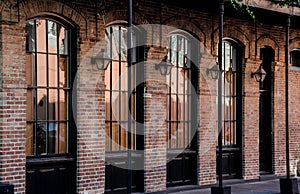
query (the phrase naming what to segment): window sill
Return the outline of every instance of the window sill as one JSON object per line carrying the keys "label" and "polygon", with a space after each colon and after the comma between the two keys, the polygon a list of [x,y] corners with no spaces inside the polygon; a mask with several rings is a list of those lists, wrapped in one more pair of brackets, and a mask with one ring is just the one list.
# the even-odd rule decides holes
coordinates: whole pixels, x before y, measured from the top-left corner
{"label": "window sill", "polygon": [[27,165],[34,165],[43,164],[48,163],[46,164],[55,163],[59,163],[72,162],[76,159],[64,156],[58,157],[60,156],[55,156],[55,157],[39,158],[28,158],[26,161]]}

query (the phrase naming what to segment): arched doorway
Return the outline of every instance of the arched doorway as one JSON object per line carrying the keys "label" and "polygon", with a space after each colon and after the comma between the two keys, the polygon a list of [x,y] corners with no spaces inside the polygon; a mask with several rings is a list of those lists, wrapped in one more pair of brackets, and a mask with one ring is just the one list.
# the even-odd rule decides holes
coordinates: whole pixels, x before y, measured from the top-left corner
{"label": "arched doorway", "polygon": [[267,46],[260,49],[260,57],[262,61],[262,67],[266,72],[266,76],[264,80],[260,83],[259,87],[260,91],[259,104],[259,166],[260,174],[273,173],[273,146],[272,148],[273,142],[273,84],[273,79],[272,64],[274,61],[274,57],[275,51],[270,47]]}
{"label": "arched doorway", "polygon": [[[235,41],[231,39],[224,39],[222,49],[222,66],[223,64],[222,71],[222,116],[223,114],[222,123],[222,134],[223,140],[222,144],[223,148],[222,159],[222,173],[224,178],[241,178],[242,174],[242,133],[243,129],[242,120],[242,107],[243,105],[242,94],[243,86],[242,77],[243,67],[242,62],[244,51],[243,53],[243,48],[240,44]],[[217,156],[219,154],[217,148]],[[217,174],[219,174],[218,170],[217,170]],[[218,169],[218,164],[217,164],[217,168]]]}

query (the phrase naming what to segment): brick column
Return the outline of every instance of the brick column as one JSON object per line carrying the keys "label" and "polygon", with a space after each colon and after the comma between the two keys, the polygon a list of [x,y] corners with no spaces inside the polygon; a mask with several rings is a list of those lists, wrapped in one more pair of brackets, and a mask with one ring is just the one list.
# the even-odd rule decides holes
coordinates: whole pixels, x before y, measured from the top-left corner
{"label": "brick column", "polygon": [[[16,24],[9,24],[0,23],[0,184],[14,184],[14,193],[25,193],[25,182],[26,174],[25,170],[26,162],[26,136],[25,138],[26,130],[26,93],[25,70],[25,38],[24,23],[22,22]],[[1,11],[2,18],[5,18],[6,11]]]}
{"label": "brick column", "polygon": [[150,47],[148,54],[148,58],[145,64],[146,79],[145,110],[145,156],[144,160],[145,170],[145,192],[150,192],[161,191],[166,190],[166,150],[167,152],[166,143],[166,95],[167,89],[165,76],[160,74],[159,70],[155,70],[155,63],[159,63],[167,53],[168,50],[157,47]]}
{"label": "brick column", "polygon": [[201,59],[199,81],[199,103],[200,119],[198,133],[199,133],[198,140],[198,149],[199,154],[198,157],[198,184],[201,185],[212,184],[216,182],[216,158],[217,132],[218,132],[217,125],[217,115],[218,111],[217,102],[217,80],[213,80],[210,76],[206,74],[206,70],[216,64],[215,59],[209,56],[202,56]]}
{"label": "brick column", "polygon": [[244,104],[243,119],[244,117],[243,134],[243,144],[242,149],[243,157],[242,155],[243,161],[243,168],[242,173],[244,179],[259,179],[259,113],[260,115],[259,108],[259,83],[254,79],[256,78],[251,78],[251,72],[254,72],[260,65],[254,61],[248,61],[246,65],[245,71],[244,82],[245,93],[243,102]]}
{"label": "brick column", "polygon": [[[285,132],[286,128],[285,123],[285,69],[285,64],[283,63],[276,63],[276,68],[280,69],[278,71],[274,71],[274,108],[273,106],[274,112],[274,129],[273,127],[274,133],[274,140],[273,138],[274,144],[274,153],[273,157],[274,165],[273,163],[274,169],[274,174],[281,176],[286,175],[286,143]],[[289,89],[290,93],[294,90]],[[275,70],[275,66],[271,69]]]}
{"label": "brick column", "polygon": [[[77,74],[77,85],[73,86],[77,88],[77,128],[78,132],[77,149],[78,156],[77,163],[77,185],[78,193],[87,194],[104,193],[105,165],[105,97],[104,91],[105,87],[104,82],[104,71],[98,70],[90,64],[90,56],[84,55],[88,57],[83,59],[79,66],[79,70]],[[95,52],[100,49],[93,48]],[[84,45],[80,46],[84,48]]]}

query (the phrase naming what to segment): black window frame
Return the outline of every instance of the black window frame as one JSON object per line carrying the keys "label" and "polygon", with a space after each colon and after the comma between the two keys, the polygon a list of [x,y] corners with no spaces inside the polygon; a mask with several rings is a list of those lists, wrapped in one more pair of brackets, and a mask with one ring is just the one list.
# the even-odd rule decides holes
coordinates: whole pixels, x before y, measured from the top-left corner
{"label": "black window frame", "polygon": [[[231,98],[231,97],[235,99],[235,118],[230,120],[224,118],[225,113],[223,107],[222,120],[222,146],[230,148],[230,147],[241,148],[242,142],[243,125],[242,123],[243,113],[242,108],[243,110],[243,101],[242,97],[243,91],[243,83],[242,79],[243,65],[243,61],[242,57],[244,52],[244,50],[241,44],[232,39],[223,39],[222,44],[223,44],[222,49],[222,79],[223,77],[222,84],[222,105],[224,108],[225,98],[227,97]],[[226,129],[225,130],[226,123],[231,123],[229,122],[234,122],[235,126],[234,143],[227,144],[225,141]],[[224,87],[225,83],[228,79],[232,79],[234,77],[235,81],[234,86],[235,84],[235,94],[229,96],[224,94]],[[231,53],[230,64],[231,69],[226,70],[225,67],[226,63],[225,62],[225,55],[226,43],[230,46]],[[232,68],[234,62],[235,69]],[[234,60],[232,57],[234,54]],[[231,133],[229,137],[232,137]]]}
{"label": "black window frame", "polygon": [[[106,27],[106,32],[107,44],[109,44],[107,47],[106,52],[109,58],[112,59],[109,63],[108,67],[109,75],[109,89],[105,88],[105,93],[109,93],[109,102],[105,101],[106,105],[106,115],[109,107],[109,117],[107,120],[107,114],[105,120],[105,127],[109,124],[109,135],[106,131],[105,150],[106,153],[114,153],[123,152],[128,150],[128,144],[121,149],[122,146],[120,145],[121,141],[121,129],[120,122],[124,125],[128,126],[128,117],[120,121],[121,115],[118,115],[119,119],[113,120],[112,99],[113,93],[118,93],[118,97],[121,93],[128,94],[128,89],[124,90],[120,89],[121,84],[124,80],[118,79],[119,89],[113,89],[112,87],[113,77],[112,79],[113,62],[118,63],[119,76],[121,76],[122,68],[126,68],[125,72],[128,70],[127,57],[127,43],[125,42],[126,49],[122,49],[122,41],[119,32],[118,43],[119,43],[117,53],[118,54],[117,59],[115,59],[114,52],[112,47],[113,43],[112,37],[113,32],[112,28],[117,28],[120,32],[124,27],[127,31],[127,26],[122,23],[117,23]],[[132,127],[136,130],[132,132],[132,141],[131,150],[144,150],[144,129],[142,125],[144,122],[144,101],[143,97],[144,87],[144,46],[140,43],[144,42],[142,34],[139,29],[133,27],[132,32],[133,36],[132,53],[132,64],[131,69],[132,83],[132,87],[131,96],[126,100],[131,100],[132,107],[130,107],[128,111],[132,114],[133,122]],[[112,128],[113,123],[119,123],[118,136],[118,143],[119,148],[115,151],[112,146],[113,139],[112,136],[113,133]],[[122,107],[127,106],[127,104],[121,104],[119,97],[119,106],[118,111],[120,114]],[[126,142],[128,137],[128,132],[126,129]],[[127,64],[121,67],[122,62]],[[127,77],[123,77],[127,81]],[[109,141],[109,145],[107,145],[107,141]],[[109,146],[109,149],[106,147]]]}
{"label": "black window frame", "polygon": [[[33,91],[34,95],[33,106],[33,119],[29,120],[26,119],[26,123],[33,123],[34,127],[34,134],[36,134],[38,120],[36,114],[37,116],[37,101],[36,97],[38,88],[43,88],[48,91],[48,90],[53,89],[67,91],[66,115],[67,119],[63,120],[54,120],[59,123],[63,122],[67,123],[67,127],[66,138],[67,142],[66,144],[67,148],[65,153],[49,153],[49,148],[46,148],[46,154],[37,154],[37,150],[35,142],[33,142],[34,152],[33,150],[33,155],[29,155],[28,156],[26,152],[26,158],[30,160],[26,161],[28,162],[32,161],[29,159],[48,158],[54,158],[62,156],[67,157],[71,156],[72,157],[76,156],[77,150],[76,148],[77,144],[77,130],[75,122],[75,119],[77,115],[76,109],[72,106],[77,103],[77,99],[71,97],[76,95],[76,90],[73,91],[73,85],[75,80],[75,76],[77,71],[77,36],[78,28],[75,23],[70,22],[63,18],[59,16],[52,14],[43,14],[36,17],[30,18],[27,19],[26,24],[33,21],[35,26],[37,20],[51,21],[56,23],[56,29],[58,25],[64,27],[67,31],[67,36],[68,40],[64,42],[67,49],[67,53],[60,54],[58,49],[56,53],[49,53],[48,49],[44,52],[37,51],[37,35],[35,30],[34,34],[35,38],[34,42],[35,46],[35,50],[30,50],[29,47],[28,34],[26,34],[26,55],[35,54],[35,60],[33,65],[34,71],[33,73],[32,84],[28,84],[27,91]],[[66,80],[67,86],[63,87],[57,86],[58,87],[49,86],[49,78],[48,59],[49,55],[56,55],[57,59],[57,65],[59,69],[59,56],[68,57],[65,61],[67,70],[66,76]],[[37,55],[38,53],[47,55],[46,74],[47,85],[42,87],[37,86]],[[48,115],[45,121],[47,124],[47,129],[50,121]],[[48,40],[48,36],[47,32],[48,30],[46,25],[45,35],[47,40]],[[59,48],[58,39],[57,40],[57,49]],[[58,100],[60,103],[59,93],[58,95]],[[48,48],[48,41],[45,46]],[[47,139],[49,138],[49,134],[47,134]],[[57,130],[59,134],[59,126]],[[55,138],[59,139],[59,135]],[[36,141],[36,137],[34,137],[34,141]],[[59,84],[59,77],[58,79],[58,86]],[[46,103],[49,103],[48,99]],[[59,118],[59,112],[58,115]]]}

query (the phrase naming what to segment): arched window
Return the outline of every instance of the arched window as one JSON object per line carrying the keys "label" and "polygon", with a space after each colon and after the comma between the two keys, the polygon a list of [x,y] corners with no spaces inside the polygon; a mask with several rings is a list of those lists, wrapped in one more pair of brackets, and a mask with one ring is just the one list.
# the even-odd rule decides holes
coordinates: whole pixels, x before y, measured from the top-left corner
{"label": "arched window", "polygon": [[69,145],[68,138],[70,131],[70,107],[69,109],[71,80],[70,79],[70,53],[69,46],[70,30],[58,22],[48,19],[35,19],[26,23],[27,36],[26,37],[26,79],[28,84],[27,93],[27,117],[26,140],[26,156],[34,156],[64,154],[69,153]]}
{"label": "arched window", "polygon": [[190,41],[186,37],[181,34],[171,34],[168,38],[168,44],[169,49],[168,58],[174,67],[169,75],[167,75],[168,92],[167,95],[167,141],[168,145],[166,146],[170,149],[174,149],[183,148],[189,147],[190,143],[193,138],[190,133],[191,123],[191,109],[190,105],[191,101],[191,84],[190,80],[191,76],[190,67],[191,66],[190,61],[191,48]]}
{"label": "arched window", "polygon": [[240,52],[239,48],[233,43],[229,41],[223,41],[222,66],[223,64],[222,81],[223,84],[222,89],[222,98],[223,124],[222,131],[223,141],[223,145],[233,145],[240,144],[241,139],[239,137],[241,129],[241,122],[240,118],[241,112],[240,110],[241,106],[241,80],[240,74],[241,69]]}
{"label": "arched window", "polygon": [[[112,59],[108,68],[105,72],[105,83],[106,87],[105,92],[106,114],[105,124],[106,136],[106,145],[105,150],[108,152],[127,150],[128,144],[128,132],[127,128],[128,124],[128,114],[131,114],[133,120],[138,120],[138,117],[142,117],[143,113],[143,106],[136,108],[137,100],[141,95],[137,96],[138,90],[143,87],[137,87],[137,83],[141,80],[143,80],[143,67],[140,65],[136,65],[142,52],[141,49],[133,47],[137,44],[137,37],[135,29],[132,32],[132,39],[133,43],[132,54],[132,60],[133,64],[129,70],[127,60],[127,28],[120,25],[115,25],[106,28],[107,55]],[[131,127],[132,135],[132,139],[131,150],[144,145],[137,145],[136,135],[141,133],[136,131],[141,129],[137,129],[136,122],[133,122]],[[128,108],[128,86],[127,71],[131,71],[132,89],[131,98],[131,107]]]}

